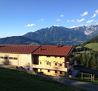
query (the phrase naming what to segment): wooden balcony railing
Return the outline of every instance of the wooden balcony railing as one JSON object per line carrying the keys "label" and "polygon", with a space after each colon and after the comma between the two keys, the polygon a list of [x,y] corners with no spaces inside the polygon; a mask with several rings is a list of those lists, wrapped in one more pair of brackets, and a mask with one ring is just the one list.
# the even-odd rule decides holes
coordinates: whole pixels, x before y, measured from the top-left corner
{"label": "wooden balcony railing", "polygon": [[63,71],[67,72],[67,68],[61,67],[53,67],[49,66],[51,67],[47,66],[37,65],[33,64],[32,67],[33,68],[45,69],[52,70],[56,70]]}

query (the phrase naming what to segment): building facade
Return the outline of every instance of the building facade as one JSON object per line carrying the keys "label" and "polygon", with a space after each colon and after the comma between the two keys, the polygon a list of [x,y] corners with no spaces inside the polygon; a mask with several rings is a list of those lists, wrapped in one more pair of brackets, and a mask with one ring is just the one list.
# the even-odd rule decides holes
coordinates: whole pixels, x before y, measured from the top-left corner
{"label": "building facade", "polygon": [[56,46],[44,45],[40,46],[30,45],[12,45],[14,46],[8,45],[4,45],[6,46],[0,46],[0,64],[7,65],[20,66],[24,67],[29,66],[36,72],[40,72],[46,75],[57,76],[61,76],[65,75],[66,71],[67,73],[67,68],[71,53],[72,53],[73,47],[74,46]]}

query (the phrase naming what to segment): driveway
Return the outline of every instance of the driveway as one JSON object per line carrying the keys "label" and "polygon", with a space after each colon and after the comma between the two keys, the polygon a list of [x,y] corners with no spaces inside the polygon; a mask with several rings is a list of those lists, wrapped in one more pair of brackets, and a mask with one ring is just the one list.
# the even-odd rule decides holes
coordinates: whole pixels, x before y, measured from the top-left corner
{"label": "driveway", "polygon": [[88,91],[98,91],[98,85],[95,85],[91,83],[87,82],[83,82],[74,80],[64,79],[63,81],[59,81],[59,82],[64,84],[73,86],[77,88],[84,89]]}
{"label": "driveway", "polygon": [[[66,78],[61,79],[57,78],[53,78],[41,75],[38,76],[41,76],[47,79],[53,79],[58,82],[64,84],[68,86],[72,86],[78,89],[83,89],[89,91],[98,91],[98,85],[93,84],[89,82],[83,82],[75,80],[71,80]],[[77,91],[78,91],[78,90],[77,89]]]}

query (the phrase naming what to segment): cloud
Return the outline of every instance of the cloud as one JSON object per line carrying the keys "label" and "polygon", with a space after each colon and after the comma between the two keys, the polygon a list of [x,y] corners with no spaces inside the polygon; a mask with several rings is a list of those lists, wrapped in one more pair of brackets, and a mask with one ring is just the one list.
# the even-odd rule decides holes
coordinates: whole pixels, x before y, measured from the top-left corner
{"label": "cloud", "polygon": [[61,18],[65,16],[63,15],[62,13],[60,16]]}
{"label": "cloud", "polygon": [[92,17],[93,18],[97,16],[98,14],[98,9],[96,9]]}
{"label": "cloud", "polygon": [[92,18],[96,17],[96,14],[93,14]]}
{"label": "cloud", "polygon": [[34,24],[28,24],[24,26],[28,27],[32,27],[36,25]]}
{"label": "cloud", "polygon": [[60,22],[62,20],[59,18],[55,21]]}
{"label": "cloud", "polygon": [[71,20],[67,20],[67,22],[75,22],[75,20],[73,19]]}
{"label": "cloud", "polygon": [[52,25],[55,26],[61,26],[59,25]]}
{"label": "cloud", "polygon": [[96,12],[94,13],[98,14],[98,9],[94,11]]}
{"label": "cloud", "polygon": [[79,23],[84,21],[86,19],[83,18],[81,19],[77,19],[77,23],[78,21]]}
{"label": "cloud", "polygon": [[82,16],[87,16],[88,15],[88,11],[86,11],[82,13],[81,16],[84,17]]}
{"label": "cloud", "polygon": [[59,18],[56,19],[56,22],[60,22],[61,20],[64,16],[62,13],[59,17]]}
{"label": "cloud", "polygon": [[84,21],[86,19],[82,18],[81,19],[73,20],[75,19],[69,20],[66,21],[69,22],[74,22],[72,23],[78,22],[79,23]]}
{"label": "cloud", "polygon": [[93,18],[92,20],[89,20],[85,23],[91,23],[95,20]]}

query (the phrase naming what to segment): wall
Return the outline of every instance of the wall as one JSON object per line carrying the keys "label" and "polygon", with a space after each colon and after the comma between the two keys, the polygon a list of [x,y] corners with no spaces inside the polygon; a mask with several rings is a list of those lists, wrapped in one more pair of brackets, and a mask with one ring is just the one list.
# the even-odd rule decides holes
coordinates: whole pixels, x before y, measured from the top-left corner
{"label": "wall", "polygon": [[[63,75],[61,76],[65,75],[66,71],[67,73],[67,67],[66,69],[65,62],[68,61],[64,58],[66,57],[62,57],[48,56],[39,56],[38,58],[38,62],[39,60],[38,64],[32,64],[33,62],[32,63],[33,58],[34,57],[30,55],[32,54],[22,54],[8,53],[0,53],[0,64],[4,64],[4,62],[8,60],[11,66],[12,65],[17,66],[21,66],[25,67],[26,66],[30,66],[34,68],[37,68],[38,70],[38,72],[42,72],[47,75],[55,76],[59,76]],[[36,65],[35,67],[33,66]]]}
{"label": "wall", "polygon": [[65,72],[67,72],[67,68],[65,68],[65,57],[61,57],[49,56],[39,56],[39,63],[40,67],[43,67],[40,69],[38,69],[38,72],[42,72],[47,75],[57,76],[61,75],[64,75]]}
{"label": "wall", "polygon": [[31,54],[22,54],[8,53],[0,53],[0,64],[2,64],[6,61],[9,61],[10,65],[21,66],[25,66],[33,64],[31,63],[32,61],[31,62],[32,58],[31,60]]}

